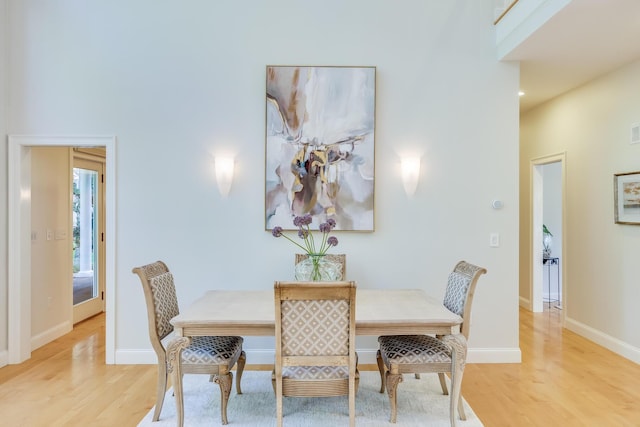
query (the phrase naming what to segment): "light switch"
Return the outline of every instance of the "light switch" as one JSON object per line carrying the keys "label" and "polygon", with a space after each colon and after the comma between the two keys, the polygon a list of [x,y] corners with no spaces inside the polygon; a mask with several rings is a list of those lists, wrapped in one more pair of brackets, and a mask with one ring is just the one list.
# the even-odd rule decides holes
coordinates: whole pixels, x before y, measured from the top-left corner
{"label": "light switch", "polygon": [[499,233],[491,233],[490,235],[489,246],[492,247],[499,247],[500,245],[500,238]]}
{"label": "light switch", "polygon": [[49,229],[47,229],[46,232],[46,239],[48,240],[52,240],[54,238],[54,234],[53,230]]}

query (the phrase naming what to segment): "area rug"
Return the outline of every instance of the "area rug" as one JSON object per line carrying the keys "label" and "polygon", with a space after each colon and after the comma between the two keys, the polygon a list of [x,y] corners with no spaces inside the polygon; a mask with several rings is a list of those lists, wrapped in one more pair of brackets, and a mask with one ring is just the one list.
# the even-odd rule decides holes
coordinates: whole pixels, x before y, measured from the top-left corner
{"label": "area rug", "polygon": [[[398,413],[396,425],[389,422],[390,409],[387,395],[379,393],[380,381],[378,372],[362,371],[359,389],[356,399],[356,426],[439,427],[450,427],[449,410],[449,396],[443,395],[436,374],[422,374],[422,379],[415,379],[413,375],[405,375],[398,389]],[[242,378],[242,395],[235,394],[235,382],[228,404],[228,425],[240,427],[260,427],[275,426],[275,397],[271,383],[271,373],[267,371],[246,371]],[[283,398],[284,426],[303,427],[349,426],[348,397],[333,397],[329,398]],[[207,375],[185,375],[184,380],[185,427],[220,426],[220,392],[217,384],[209,382]],[[176,408],[171,389],[166,396],[159,422],[151,422],[153,409],[143,418],[138,427],[176,427]],[[460,427],[482,427],[482,423],[465,401],[466,421],[457,420]]]}

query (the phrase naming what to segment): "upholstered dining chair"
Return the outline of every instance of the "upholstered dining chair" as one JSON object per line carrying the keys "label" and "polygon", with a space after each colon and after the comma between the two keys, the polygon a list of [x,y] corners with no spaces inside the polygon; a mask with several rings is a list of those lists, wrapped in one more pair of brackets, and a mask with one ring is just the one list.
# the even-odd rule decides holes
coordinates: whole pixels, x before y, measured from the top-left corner
{"label": "upholstered dining chair", "polygon": [[355,397],[358,383],[357,358],[355,350],[355,308],[356,286],[354,281],[339,281],[335,282],[274,282],[276,352],[273,378],[276,397],[277,426],[281,427],[283,422],[283,397],[323,397],[348,395],[350,427],[355,426]]}
{"label": "upholstered dining chair", "polygon": [[[466,360],[466,341],[469,335],[471,308],[476,285],[480,275],[486,273],[486,269],[460,260],[449,275],[444,298],[444,304],[446,308],[462,317],[461,331],[463,346],[456,346],[453,340],[448,342],[448,337],[424,335],[382,336],[378,337],[379,347],[377,354],[377,362],[381,377],[381,394],[386,388],[389,397],[391,409],[390,421],[395,424],[397,416],[397,387],[404,373],[414,373],[417,379],[420,373],[438,373],[443,394],[447,396],[448,392],[444,374],[449,373],[453,382],[455,378],[455,351],[463,351],[462,360]],[[455,427],[455,408],[457,404],[460,419],[466,420],[461,397],[457,402],[451,402],[450,409],[451,425]]]}
{"label": "upholstered dining chair", "polygon": [[[162,408],[167,385],[168,371],[167,347],[173,336],[173,326],[169,321],[179,313],[174,277],[164,262],[158,261],[150,264],[134,268],[132,272],[139,276],[143,287],[147,310],[150,340],[158,358],[158,375],[156,403],[152,420],[158,421]],[[212,380],[219,384],[221,393],[221,416],[222,424],[227,424],[227,404],[233,378],[231,370],[237,363],[236,392],[241,395],[241,379],[245,364],[246,356],[242,348],[243,338],[236,336],[221,337],[213,336],[193,337],[189,346],[181,351],[181,365],[182,373],[193,374],[209,374]],[[183,426],[183,409],[178,407],[178,425]]]}
{"label": "upholstered dining chair", "polygon": [[[330,261],[340,264],[342,269],[342,280],[346,280],[346,254],[327,254],[323,257]],[[297,264],[310,256],[304,252],[304,254],[296,253],[295,256],[295,264]]]}

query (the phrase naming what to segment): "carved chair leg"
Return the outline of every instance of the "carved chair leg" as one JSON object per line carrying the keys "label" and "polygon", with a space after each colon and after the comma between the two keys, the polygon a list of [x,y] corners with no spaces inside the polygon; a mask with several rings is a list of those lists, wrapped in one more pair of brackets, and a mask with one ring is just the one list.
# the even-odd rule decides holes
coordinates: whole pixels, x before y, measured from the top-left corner
{"label": "carved chair leg", "polygon": [[190,337],[175,337],[169,344],[166,351],[168,364],[167,371],[171,374],[176,405],[177,425],[178,427],[182,427],[184,424],[184,404],[183,399],[182,376],[183,378],[182,369],[181,354],[183,349],[188,347],[191,341]]}
{"label": "carved chair leg", "polygon": [[384,393],[385,387],[385,366],[382,359],[381,354],[379,349],[377,352],[376,358],[378,367],[380,374],[381,380],[381,384],[380,393]]}
{"label": "carved chair leg", "polygon": [[397,388],[399,383],[403,381],[402,374],[393,374],[389,371],[387,371],[385,377],[386,375],[386,387],[389,398],[391,410],[390,423],[396,423],[397,415]]}
{"label": "carved chair leg", "polygon": [[158,364],[158,372],[157,393],[156,402],[153,416],[152,421],[158,421],[163,405],[164,399],[166,392],[167,382],[168,376],[167,363],[163,362],[162,364]]}
{"label": "carved chair leg", "polygon": [[246,355],[245,351],[242,351],[237,362],[236,381],[236,388],[237,394],[242,394],[241,387],[241,379],[244,369],[246,361]]}
{"label": "carved chair leg", "polygon": [[232,372],[229,372],[226,374],[216,376],[215,382],[220,385],[221,401],[221,416],[222,424],[224,425],[228,424],[227,417],[227,405],[229,398],[233,376]]}

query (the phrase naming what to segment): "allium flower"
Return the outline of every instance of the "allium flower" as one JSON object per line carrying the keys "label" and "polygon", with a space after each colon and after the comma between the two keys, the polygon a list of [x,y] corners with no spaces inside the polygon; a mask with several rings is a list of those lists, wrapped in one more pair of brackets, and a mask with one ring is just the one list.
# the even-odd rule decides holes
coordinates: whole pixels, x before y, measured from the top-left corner
{"label": "allium flower", "polygon": [[309,227],[313,219],[309,213],[303,216],[296,216],[292,222],[298,229],[297,234],[299,238],[303,240],[302,245],[283,233],[283,228],[279,226],[273,227],[272,234],[275,237],[284,237],[290,241],[310,255],[325,255],[329,248],[338,244],[338,239],[334,236],[329,237],[328,234],[336,227],[336,221],[332,217],[318,227],[322,235],[319,247],[316,247],[316,243],[312,232]]}
{"label": "allium flower", "polygon": [[280,237],[282,234],[282,227],[278,226],[275,226],[272,231],[272,235],[275,237]]}

